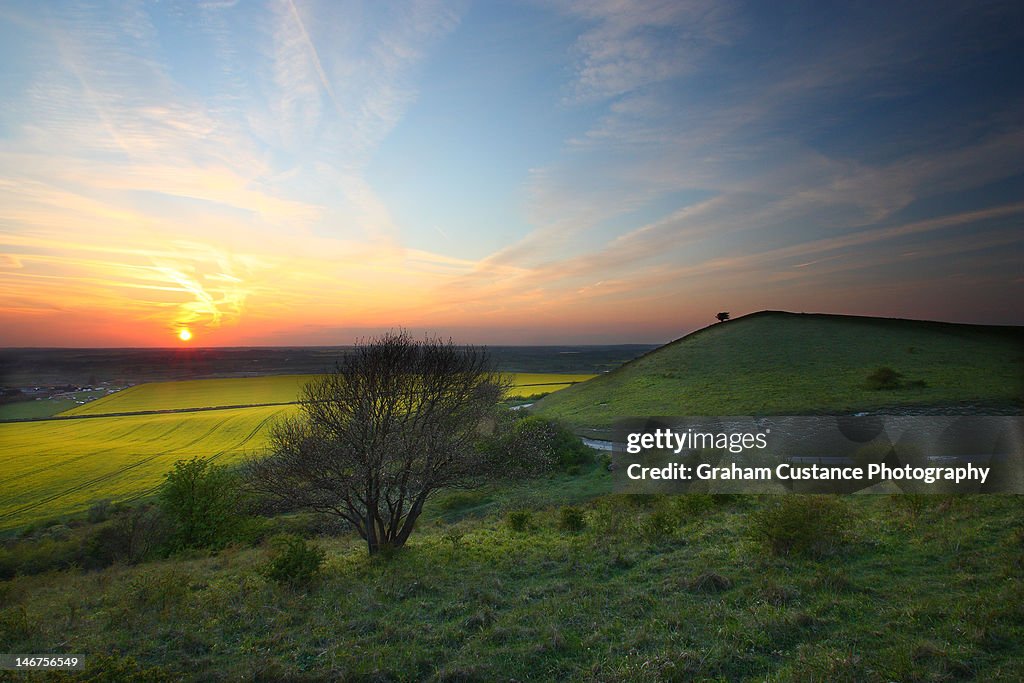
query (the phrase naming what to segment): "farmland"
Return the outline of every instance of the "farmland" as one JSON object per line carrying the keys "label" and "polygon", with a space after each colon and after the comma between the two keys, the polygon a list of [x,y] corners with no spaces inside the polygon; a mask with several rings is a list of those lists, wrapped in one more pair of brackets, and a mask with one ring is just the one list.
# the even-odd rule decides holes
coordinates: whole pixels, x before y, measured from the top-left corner
{"label": "farmland", "polygon": [[[141,384],[66,411],[61,415],[95,415],[162,410],[176,410],[225,406],[241,406],[289,403],[295,401],[302,386],[316,375],[280,375],[276,376],[161,382]],[[556,391],[590,378],[594,375],[574,374],[560,374],[518,373],[512,375],[514,386],[510,396],[526,396],[537,393]]]}
{"label": "farmland", "polygon": [[239,406],[294,402],[302,385],[312,379],[314,375],[281,375],[261,377],[193,380],[149,383],[137,385],[66,411],[62,415],[92,415],[159,410],[174,410],[223,406]]}
{"label": "farmland", "polygon": [[[267,426],[277,417],[297,410],[293,405],[259,405],[292,403],[311,374],[202,380],[141,384],[75,408],[63,414],[81,418],[0,424],[0,529],[6,529],[61,515],[80,513],[98,499],[128,500],[151,492],[177,460],[195,457],[214,458],[221,462],[234,461],[264,446]],[[591,375],[529,374],[514,375],[513,397],[560,390]],[[237,405],[249,406],[224,410],[133,415],[128,413],[205,408]],[[114,413],[118,416],[89,417]]]}
{"label": "farmland", "polygon": [[[135,680],[654,680],[890,681],[1019,680],[1024,600],[1024,519],[1016,496],[616,496],[604,461],[546,476],[494,483],[480,490],[444,492],[430,501],[407,547],[387,557],[367,557],[364,542],[300,512],[257,518],[236,543],[219,552],[145,556],[138,564],[99,564],[100,540],[126,526],[140,506],[98,522],[54,519],[100,498],[131,499],[152,490],[176,459],[198,455],[229,463],[264,444],[266,422],[297,407],[283,404],[160,414],[130,413],[260,400],[288,403],[299,380],[265,378],[146,384],[85,406],[95,415],[114,410],[127,414],[0,425],[0,529],[8,529],[0,561],[0,640],[19,652],[86,652],[89,680],[102,680],[108,669]],[[600,427],[620,415],[683,412],[842,410],[887,405],[901,408],[1018,409],[1022,347],[1014,330],[892,321],[766,314],[715,325],[604,375],[536,402],[531,412],[554,414],[581,427]],[[278,531],[297,532],[327,552],[320,577],[302,587],[280,585],[268,575]],[[518,375],[517,395],[543,393],[566,383],[566,375]],[[883,392],[863,386],[865,375],[883,363],[902,373],[902,385]],[[803,552],[778,544],[792,529],[821,547]]]}
{"label": "farmland", "polygon": [[0,425],[0,529],[18,526],[42,518],[80,512],[96,500],[103,498],[126,500],[148,492],[160,483],[175,461],[198,456],[228,462],[263,446],[265,437],[265,428],[274,417],[296,409],[291,406],[267,406],[219,411],[126,416],[71,420],[28,422]]}

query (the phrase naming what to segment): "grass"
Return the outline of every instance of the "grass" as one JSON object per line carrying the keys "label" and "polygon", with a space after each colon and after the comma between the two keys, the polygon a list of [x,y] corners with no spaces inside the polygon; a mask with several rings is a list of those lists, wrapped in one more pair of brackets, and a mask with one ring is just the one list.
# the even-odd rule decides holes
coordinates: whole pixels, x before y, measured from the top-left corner
{"label": "grass", "polygon": [[[225,406],[243,406],[294,402],[297,398],[301,387],[316,375],[277,375],[270,376],[159,382],[140,384],[66,411],[62,415],[94,415],[161,410],[176,410]],[[511,396],[524,396],[543,391],[556,391],[590,378],[594,375],[518,373],[512,375],[514,386]]]}
{"label": "grass", "polygon": [[[836,411],[842,412],[903,405],[939,405],[970,402],[1018,404],[1024,399],[1024,345],[1021,334],[1002,328],[870,318],[764,312],[709,327],[674,342],[595,379],[542,399],[532,410],[542,415],[562,419],[576,426],[607,428],[620,417],[671,415],[803,414]],[[901,388],[885,391],[872,390],[867,377],[885,365],[902,375]]]}
{"label": "grass", "polygon": [[[528,529],[515,530],[506,522],[512,508],[501,503],[485,516],[448,523],[436,514],[423,521],[407,548],[387,558],[369,559],[361,542],[346,536],[317,539],[328,555],[321,577],[305,589],[279,585],[263,576],[274,552],[268,547],[230,549],[217,555],[86,573],[70,571],[14,579],[1,584],[0,639],[11,652],[49,652],[59,642],[61,651],[130,658],[183,680],[493,680],[548,681],[806,680],[877,681],[1017,680],[1024,651],[1023,510],[1014,496],[933,498],[921,510],[902,506],[898,497],[854,496],[844,498],[852,513],[850,540],[826,558],[774,555],[752,530],[751,518],[765,502],[748,496],[715,501],[699,514],[689,514],[672,499],[606,496],[576,502],[588,521],[581,531],[560,530],[563,477],[531,482],[535,505]],[[576,480],[583,489],[608,475],[593,471]],[[661,515],[660,534],[640,534],[654,515]],[[514,506],[513,491],[491,493]]]}
{"label": "grass", "polygon": [[104,389],[88,390],[73,393],[74,398],[56,399],[45,398],[38,400],[19,401],[0,405],[0,420],[9,419],[43,418],[52,416],[79,406],[79,401],[98,399],[106,394]]}

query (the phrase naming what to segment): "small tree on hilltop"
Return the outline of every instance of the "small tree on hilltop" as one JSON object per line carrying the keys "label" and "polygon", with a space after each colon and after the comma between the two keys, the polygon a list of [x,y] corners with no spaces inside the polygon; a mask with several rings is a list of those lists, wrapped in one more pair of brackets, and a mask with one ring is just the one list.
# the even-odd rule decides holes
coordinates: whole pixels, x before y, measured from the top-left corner
{"label": "small tree on hilltop", "polygon": [[730,319],[730,312],[720,312],[715,316],[719,322],[724,322]]}
{"label": "small tree on hilltop", "polygon": [[496,449],[479,448],[482,438],[498,424],[498,407],[510,384],[494,370],[485,351],[436,340],[415,341],[405,332],[394,332],[360,345],[329,374],[318,377],[303,388],[299,402],[299,415],[277,423],[270,432],[271,455],[248,464],[247,477],[253,489],[280,501],[339,516],[348,521],[367,543],[370,554],[405,545],[428,498],[442,488],[471,488],[502,476],[542,467],[537,451],[527,449],[522,458],[511,459]]}

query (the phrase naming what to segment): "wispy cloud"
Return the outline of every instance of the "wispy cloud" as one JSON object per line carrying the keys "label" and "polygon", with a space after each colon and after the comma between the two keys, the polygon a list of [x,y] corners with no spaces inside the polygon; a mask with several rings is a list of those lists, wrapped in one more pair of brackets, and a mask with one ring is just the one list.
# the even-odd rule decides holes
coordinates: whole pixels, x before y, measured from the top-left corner
{"label": "wispy cloud", "polygon": [[559,4],[564,11],[591,24],[577,39],[573,49],[577,60],[576,77],[569,89],[574,100],[583,102],[620,96],[654,84],[661,83],[695,71],[703,57],[717,46],[730,43],[739,35],[739,25],[731,3],[702,0],[604,0],[596,2],[570,0]]}
{"label": "wispy cloud", "polygon": [[[511,11],[504,5],[418,0],[400,5],[356,1],[276,0],[261,4],[211,0],[193,4],[110,1],[36,6],[15,1],[0,8],[0,38],[12,60],[0,68],[9,95],[0,110],[0,327],[37,341],[50,329],[78,333],[122,324],[139,344],[188,323],[217,343],[279,339],[289,327],[321,331],[401,324],[555,338],[562,327],[615,339],[663,338],[724,296],[730,308],[827,305],[834,309],[892,313],[898,305],[873,284],[882,272],[910,302],[940,291],[962,311],[994,292],[1019,288],[1020,179],[1024,169],[1024,94],[1014,79],[988,84],[1019,52],[1020,3],[800,6],[777,12],[743,0],[554,0]],[[935,278],[941,262],[971,293],[954,297]]]}

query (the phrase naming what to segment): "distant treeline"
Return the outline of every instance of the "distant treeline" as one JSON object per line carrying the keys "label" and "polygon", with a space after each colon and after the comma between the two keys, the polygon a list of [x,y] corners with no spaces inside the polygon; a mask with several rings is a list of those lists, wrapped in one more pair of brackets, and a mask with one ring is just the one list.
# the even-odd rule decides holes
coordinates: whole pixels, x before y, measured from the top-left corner
{"label": "distant treeline", "polygon": [[[349,351],[350,347],[329,347],[130,349],[0,349],[0,388],[66,383],[95,385],[104,382],[134,383],[159,380],[234,377],[274,374],[306,374],[327,371]],[[532,372],[600,373],[608,371],[652,349],[655,345],[624,345],[570,346],[488,346],[500,370],[511,372]]]}

